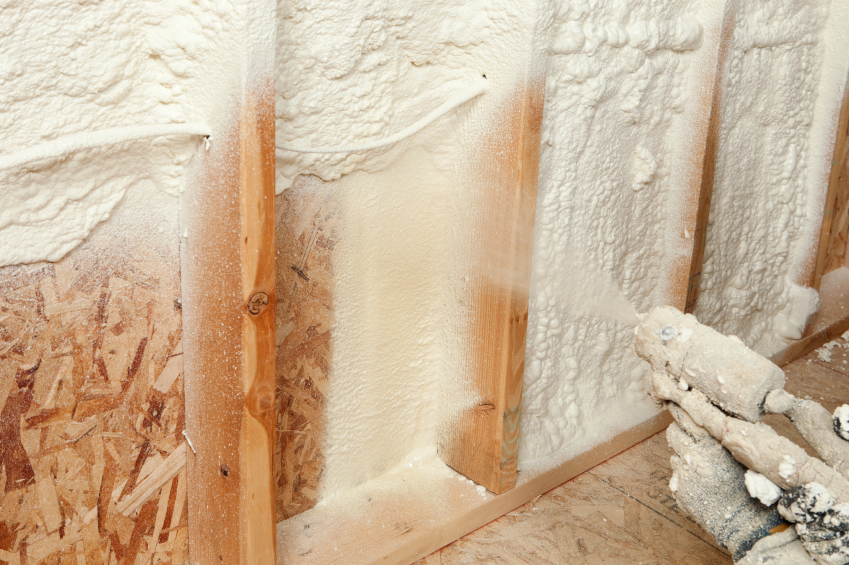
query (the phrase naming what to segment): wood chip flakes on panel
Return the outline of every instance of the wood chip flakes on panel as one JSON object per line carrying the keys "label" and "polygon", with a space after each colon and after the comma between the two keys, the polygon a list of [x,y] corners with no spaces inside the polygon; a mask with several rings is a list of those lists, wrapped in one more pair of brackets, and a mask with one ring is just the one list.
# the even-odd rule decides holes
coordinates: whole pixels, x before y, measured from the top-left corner
{"label": "wood chip flakes on panel", "polygon": [[314,177],[299,177],[293,186],[277,197],[277,309],[277,363],[276,367],[277,395],[277,520],[281,521],[313,507],[316,503],[324,463],[323,446],[326,424],[324,414],[332,353],[333,307],[333,272],[331,254],[337,240],[336,225],[336,205],[329,185]]}
{"label": "wood chip flakes on panel", "polygon": [[178,264],[146,249],[101,251],[86,243],[58,263],[0,269],[0,564],[62,564],[87,565],[184,564],[186,555],[185,482],[184,416]]}

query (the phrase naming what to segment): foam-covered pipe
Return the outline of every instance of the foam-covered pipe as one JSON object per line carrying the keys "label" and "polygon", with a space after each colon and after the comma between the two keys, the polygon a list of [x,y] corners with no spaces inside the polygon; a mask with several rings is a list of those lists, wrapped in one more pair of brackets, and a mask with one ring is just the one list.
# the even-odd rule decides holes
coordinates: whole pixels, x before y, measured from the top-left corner
{"label": "foam-covered pipe", "polygon": [[462,89],[447,99],[443,103],[421,119],[398,132],[384,138],[355,145],[334,147],[300,147],[288,145],[277,145],[275,150],[299,153],[332,154],[361,152],[392,145],[417,133],[447,113],[484,93],[488,90],[488,82],[485,75],[478,78],[468,86]]}

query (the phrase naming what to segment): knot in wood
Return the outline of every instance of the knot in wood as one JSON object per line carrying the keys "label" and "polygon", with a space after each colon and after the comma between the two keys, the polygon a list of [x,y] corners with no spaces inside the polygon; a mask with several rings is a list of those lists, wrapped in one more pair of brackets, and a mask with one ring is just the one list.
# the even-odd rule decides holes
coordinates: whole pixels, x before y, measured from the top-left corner
{"label": "knot in wood", "polygon": [[257,315],[261,313],[269,303],[269,296],[263,292],[259,292],[250,297],[247,306],[248,312],[253,315]]}
{"label": "knot in wood", "polygon": [[267,384],[256,384],[249,392],[246,398],[246,404],[249,411],[252,415],[258,418],[264,417],[268,412],[274,408],[275,398],[275,392],[274,387]]}
{"label": "knot in wood", "polygon": [[259,411],[265,412],[269,410],[273,405],[274,400],[272,395],[266,394],[259,397],[257,402]]}

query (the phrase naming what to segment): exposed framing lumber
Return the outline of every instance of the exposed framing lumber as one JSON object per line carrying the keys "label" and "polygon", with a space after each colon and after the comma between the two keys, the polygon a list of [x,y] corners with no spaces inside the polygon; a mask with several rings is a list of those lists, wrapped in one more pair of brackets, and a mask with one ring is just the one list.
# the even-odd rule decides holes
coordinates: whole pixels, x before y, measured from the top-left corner
{"label": "exposed framing lumber", "polygon": [[[399,479],[400,475],[389,475],[359,490],[343,509],[327,506],[314,508],[277,525],[278,565],[364,565],[368,564],[407,565],[497,518],[658,432],[666,428],[672,420],[666,411],[642,424],[621,433],[578,456],[544,471],[520,472],[516,487],[501,495],[479,495],[473,486],[452,476],[437,476],[433,473],[407,477],[406,481]],[[422,486],[413,492],[408,487],[413,482]],[[377,530],[384,532],[380,537],[372,534]],[[354,515],[363,516],[357,520],[350,519]]]}
{"label": "exposed framing lumber", "polygon": [[188,237],[184,252],[186,335],[187,434],[192,449],[188,456],[190,551],[193,565],[232,563],[255,565],[274,562],[274,346],[275,324],[274,171],[274,81],[268,81],[255,91],[245,90],[229,131],[215,139],[204,164],[204,178],[189,210]]}
{"label": "exposed framing lumber", "polygon": [[484,161],[481,165],[483,192],[480,219],[470,247],[473,263],[469,334],[464,348],[470,356],[469,385],[481,401],[473,408],[464,412],[452,426],[451,430],[438,439],[438,453],[446,464],[496,494],[505,492],[515,486],[518,449],[519,413],[522,389],[531,269],[530,265],[536,202],[545,78],[543,73],[521,84],[502,110],[504,130],[495,132],[487,139]]}
{"label": "exposed framing lumber", "polygon": [[723,96],[726,82],[728,57],[732,49],[733,32],[739,3],[738,0],[729,0],[724,6],[716,49],[711,54],[715,59],[710,67],[715,69],[705,93],[705,104],[709,107],[703,127],[707,127],[703,146],[698,147],[693,163],[695,172],[683,215],[683,222],[692,228],[692,251],[688,258],[690,264],[681,266],[682,271],[687,271],[686,282],[676,284],[673,291],[681,294],[672,298],[672,304],[686,313],[691,313],[695,310],[699,289],[715,173],[716,162],[719,140]]}
{"label": "exposed framing lumber", "polygon": [[844,265],[846,247],[849,240],[849,88],[845,92],[835,137],[834,151],[827,194],[813,287],[819,291],[823,275]]}

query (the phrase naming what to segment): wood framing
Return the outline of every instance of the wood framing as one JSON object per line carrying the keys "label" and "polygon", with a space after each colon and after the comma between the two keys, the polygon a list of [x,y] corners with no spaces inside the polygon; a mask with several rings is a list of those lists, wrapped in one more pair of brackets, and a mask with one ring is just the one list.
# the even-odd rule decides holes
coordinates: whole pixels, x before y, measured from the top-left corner
{"label": "wood framing", "polygon": [[125,217],[122,233],[131,234],[129,243],[119,244],[113,234],[98,232],[59,262],[0,269],[0,562],[12,565],[45,563],[91,565],[147,563],[184,564],[187,546],[185,465],[182,340],[182,324],[176,218],[171,237],[151,234]]}
{"label": "wood framing", "polygon": [[262,564],[274,562],[274,411],[275,258],[274,239],[274,81],[268,81],[255,91],[245,90],[230,131],[214,140],[203,164],[205,177],[190,197],[187,238],[183,255],[186,293],[187,433],[191,452],[188,457],[190,547],[193,565]]}
{"label": "wood framing", "polygon": [[470,357],[468,380],[472,390],[481,400],[475,407],[463,413],[448,432],[439,437],[437,444],[440,457],[451,467],[494,493],[501,493],[515,487],[518,449],[519,411],[521,398],[531,270],[531,260],[545,82],[543,76],[529,78],[527,83],[520,85],[501,111],[503,131],[494,132],[486,139],[484,162],[480,163],[483,185],[479,218],[470,247],[473,260],[471,301],[467,342],[463,348]]}
{"label": "wood framing", "polygon": [[849,241],[849,89],[846,89],[837,128],[826,202],[813,287],[819,291],[823,275],[843,266],[846,258],[846,248]]}
{"label": "wood framing", "polygon": [[[407,565],[421,558],[561,484],[665,428],[672,420],[665,412],[640,425],[617,434],[580,455],[544,471],[520,472],[516,487],[501,495],[479,494],[472,485],[455,477],[425,472],[410,471],[414,476],[388,475],[365,489],[361,489],[342,507],[316,507],[277,525],[278,565],[364,565],[368,564]],[[408,487],[413,483],[420,485],[414,490]],[[378,536],[372,535],[378,529],[382,533]]]}
{"label": "wood framing", "polygon": [[687,275],[685,284],[678,283],[675,288],[677,292],[683,291],[684,296],[673,297],[672,305],[687,313],[692,313],[695,309],[699,290],[701,273],[714,180],[720,130],[722,103],[727,72],[727,61],[732,48],[733,34],[739,0],[730,0],[725,4],[718,38],[717,47],[712,53],[715,58],[713,68],[715,69],[705,93],[705,101],[708,108],[704,145],[698,147],[693,164],[698,173],[693,177],[694,182],[687,199],[687,204],[683,219],[685,223],[692,226],[692,251],[689,257],[689,263],[686,267]]}

